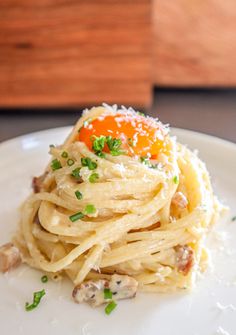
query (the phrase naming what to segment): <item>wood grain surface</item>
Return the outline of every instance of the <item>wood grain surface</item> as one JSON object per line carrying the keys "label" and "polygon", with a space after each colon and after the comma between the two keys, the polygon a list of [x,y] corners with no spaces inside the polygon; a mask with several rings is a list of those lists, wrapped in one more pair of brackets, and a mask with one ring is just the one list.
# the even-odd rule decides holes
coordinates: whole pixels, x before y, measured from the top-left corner
{"label": "wood grain surface", "polygon": [[236,87],[236,0],[177,0],[173,1],[159,0],[45,0],[38,1],[26,0],[0,0],[0,107],[34,107],[81,106],[98,104],[102,102],[115,103],[145,107],[151,104],[151,88],[155,85],[162,87]]}
{"label": "wood grain surface", "polygon": [[173,86],[177,87],[182,86],[220,86],[225,87],[236,86],[236,0],[176,0],[172,1],[164,0],[154,0],[153,7],[153,82],[159,86]]}
{"label": "wood grain surface", "polygon": [[151,101],[151,66],[150,44],[151,2],[147,0],[138,0],[134,2],[130,0],[66,0],[43,0],[39,1],[23,0],[0,0],[0,106],[62,106],[93,105],[105,101],[109,103],[117,103],[140,106],[148,106]]}

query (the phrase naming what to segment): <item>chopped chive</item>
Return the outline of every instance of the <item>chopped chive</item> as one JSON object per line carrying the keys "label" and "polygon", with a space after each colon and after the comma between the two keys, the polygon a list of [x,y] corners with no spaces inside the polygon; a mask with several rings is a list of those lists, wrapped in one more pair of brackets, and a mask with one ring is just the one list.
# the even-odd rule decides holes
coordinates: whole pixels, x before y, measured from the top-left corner
{"label": "chopped chive", "polygon": [[122,143],[121,139],[113,138],[111,136],[107,136],[106,139],[107,144],[109,149],[110,149],[110,152],[112,156],[116,156],[121,155],[126,153],[125,151],[121,150],[121,145]]}
{"label": "chopped chive", "polygon": [[45,275],[41,277],[41,282],[44,283],[48,282],[48,277]]}
{"label": "chopped chive", "polygon": [[152,164],[151,163],[150,168],[155,169],[156,169],[158,168],[158,164]]}
{"label": "chopped chive", "polygon": [[42,297],[46,294],[44,288],[42,291],[34,292],[33,301],[34,302],[32,304],[27,303],[29,302],[26,302],[25,307],[26,311],[30,311],[34,309],[38,306],[40,302]]}
{"label": "chopped chive", "polygon": [[68,158],[68,153],[65,151],[63,151],[61,155],[63,158]]}
{"label": "chopped chive", "polygon": [[117,156],[127,153],[125,151],[121,150],[111,150],[110,152],[112,156]]}
{"label": "chopped chive", "polygon": [[141,163],[151,168],[153,167],[153,166],[150,161],[148,157],[146,156],[142,156],[144,157],[140,157],[140,159]]}
{"label": "chopped chive", "polygon": [[55,148],[55,145],[54,144],[50,144],[49,147],[51,148]]}
{"label": "chopped chive", "polygon": [[150,168],[155,169],[159,168],[158,167],[158,164],[152,164],[149,159],[148,157],[144,156],[145,157],[140,157],[140,159],[141,163],[142,163]]}
{"label": "chopped chive", "polygon": [[104,299],[112,299],[112,293],[110,289],[106,288],[104,290]]}
{"label": "chopped chive", "polygon": [[93,170],[97,168],[97,163],[91,160],[89,157],[84,157],[86,158],[81,158],[81,162],[82,166],[84,166],[88,167],[89,170]]}
{"label": "chopped chive", "polygon": [[97,163],[93,161],[89,161],[88,166],[89,170],[93,170],[97,168]]}
{"label": "chopped chive", "polygon": [[141,116],[144,116],[145,118],[145,114],[141,112],[137,111],[136,113]]}
{"label": "chopped chive", "polygon": [[99,177],[98,173],[92,173],[89,177],[89,182],[94,183],[99,179]]}
{"label": "chopped chive", "polygon": [[176,184],[178,184],[179,180],[177,175],[173,177],[173,182]]}
{"label": "chopped chive", "polygon": [[75,190],[75,195],[78,200],[81,200],[82,198],[83,197],[81,192],[77,190],[76,192]]}
{"label": "chopped chive", "polygon": [[148,157],[144,156],[141,156],[140,159],[141,163],[148,164],[149,162],[149,161]]}
{"label": "chopped chive", "polygon": [[87,166],[87,158],[81,158],[81,162],[82,166]]}
{"label": "chopped chive", "polygon": [[79,213],[76,213],[70,216],[69,219],[73,222],[74,222],[83,218],[84,218],[84,214],[81,212],[77,212]]}
{"label": "chopped chive", "polygon": [[53,159],[55,160],[52,160],[51,165],[52,170],[54,171],[59,169],[62,168],[61,162],[57,159]]}
{"label": "chopped chive", "polygon": [[232,217],[231,221],[236,221],[236,216],[235,216],[233,217]]}
{"label": "chopped chive", "polygon": [[111,155],[116,156],[121,155],[126,153],[125,151],[121,150],[121,146],[122,142],[121,139],[113,138],[111,137],[113,136],[106,136],[106,137],[102,135],[103,136],[97,137],[95,136],[91,137],[91,141],[94,138],[92,146],[93,151],[100,157],[104,158],[104,153],[102,152],[105,146],[106,143],[110,151]]}
{"label": "chopped chive", "polygon": [[80,179],[81,175],[80,177],[80,169],[82,168],[77,168],[73,170],[71,174],[74,178],[79,179]]}
{"label": "chopped chive", "polygon": [[101,158],[105,158],[105,153],[101,152],[96,152],[96,155]]}
{"label": "chopped chive", "polygon": [[88,204],[85,208],[85,214],[94,214],[96,211],[96,209],[94,205],[92,204]]}
{"label": "chopped chive", "polygon": [[91,137],[91,141],[94,138],[92,146],[93,151],[96,153],[102,152],[102,151],[104,148],[106,141],[106,137],[102,135],[103,136],[97,137],[95,136]]}
{"label": "chopped chive", "polygon": [[106,140],[108,147],[109,148],[111,152],[115,153],[116,152],[118,153],[120,151],[120,147],[122,143],[121,139],[113,138],[111,136],[107,136],[106,139]]}
{"label": "chopped chive", "polygon": [[68,159],[67,161],[67,165],[70,166],[71,166],[76,162],[72,159]]}
{"label": "chopped chive", "polygon": [[105,313],[108,315],[110,315],[112,311],[116,308],[117,304],[115,301],[111,301],[105,308]]}

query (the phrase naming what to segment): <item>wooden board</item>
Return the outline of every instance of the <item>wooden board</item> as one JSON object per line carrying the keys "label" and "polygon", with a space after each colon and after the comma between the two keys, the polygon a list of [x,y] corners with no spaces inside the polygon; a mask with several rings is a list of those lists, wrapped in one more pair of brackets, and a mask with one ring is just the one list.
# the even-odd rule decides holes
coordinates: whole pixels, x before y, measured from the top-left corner
{"label": "wooden board", "polygon": [[64,106],[91,105],[103,102],[140,106],[148,106],[151,101],[151,82],[150,27],[151,17],[150,10],[151,2],[147,0],[138,0],[134,2],[130,0],[104,0],[100,1],[92,0],[43,0],[39,1],[21,0],[0,0],[0,107],[27,106]]}
{"label": "wooden board", "polygon": [[153,5],[153,82],[159,86],[173,86],[177,87],[186,86],[200,86],[204,87],[211,86],[227,87],[236,86],[236,4],[235,0],[176,0],[172,1],[164,0],[154,0]]}

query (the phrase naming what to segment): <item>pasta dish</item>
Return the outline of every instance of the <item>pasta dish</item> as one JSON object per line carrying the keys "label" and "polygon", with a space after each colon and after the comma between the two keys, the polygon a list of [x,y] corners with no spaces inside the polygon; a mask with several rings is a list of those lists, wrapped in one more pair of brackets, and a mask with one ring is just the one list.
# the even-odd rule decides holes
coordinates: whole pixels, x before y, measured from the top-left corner
{"label": "pasta dish", "polygon": [[105,302],[113,302],[119,299],[135,296],[136,291],[155,292],[170,292],[179,289],[189,289],[194,285],[197,272],[203,270],[207,263],[207,252],[204,246],[204,238],[220,213],[220,206],[213,193],[208,172],[204,164],[197,155],[170,135],[168,126],[155,119],[136,112],[131,108],[104,105],[85,110],[65,142],[59,146],[50,146],[51,161],[42,175],[33,179],[33,187],[34,191],[22,205],[19,229],[10,247],[17,249],[23,262],[34,268],[42,270],[48,277],[59,280],[66,274],[74,284],[73,295],[76,302],[86,301],[95,306]]}

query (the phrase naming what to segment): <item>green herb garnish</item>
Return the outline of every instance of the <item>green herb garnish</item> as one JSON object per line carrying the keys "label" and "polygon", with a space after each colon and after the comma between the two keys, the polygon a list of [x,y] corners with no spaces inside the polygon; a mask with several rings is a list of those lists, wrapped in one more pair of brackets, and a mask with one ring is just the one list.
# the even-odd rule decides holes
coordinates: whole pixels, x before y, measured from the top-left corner
{"label": "green herb garnish", "polygon": [[142,163],[150,168],[155,169],[159,168],[158,167],[158,164],[152,164],[147,156],[143,156],[145,157],[140,157],[140,159],[141,163]]}
{"label": "green herb garnish", "polygon": [[79,168],[74,169],[71,174],[74,178],[79,179],[80,179],[81,175],[80,177],[80,169],[82,168],[77,167]]}
{"label": "green herb garnish", "polygon": [[97,168],[97,163],[93,161],[88,157],[84,157],[86,158],[81,158],[81,162],[82,166],[88,167],[89,170],[93,170]]}
{"label": "green herb garnish", "polygon": [[110,136],[102,136],[98,137],[95,136],[91,137],[91,141],[94,138],[92,146],[93,151],[100,157],[104,158],[105,156],[103,152],[102,152],[105,146],[106,143],[110,151],[111,155],[116,156],[120,155],[125,154],[125,151],[121,150],[121,146],[122,142],[121,139],[113,138]]}
{"label": "green herb garnish", "polygon": [[111,301],[105,308],[105,313],[108,315],[110,315],[113,310],[117,307],[117,303],[115,301]]}
{"label": "green herb garnish", "polygon": [[55,148],[55,145],[54,144],[50,144],[49,147],[51,148]]}
{"label": "green herb garnish", "polygon": [[96,155],[101,158],[105,158],[105,153],[101,152],[96,152]]}
{"label": "green herb garnish", "polygon": [[110,289],[106,288],[104,290],[104,299],[112,299],[112,293]]}
{"label": "green herb garnish", "polygon": [[68,153],[65,151],[63,151],[61,155],[63,158],[68,158]]}
{"label": "green herb garnish", "polygon": [[137,111],[136,113],[141,116],[144,116],[145,118],[145,114],[141,112]]}
{"label": "green herb garnish", "polygon": [[92,146],[93,151],[98,155],[101,157],[100,155],[104,148],[106,142],[106,138],[107,137],[103,136],[98,137],[94,136],[91,138],[94,138]]}
{"label": "green herb garnish", "polygon": [[82,198],[82,193],[81,192],[77,190],[76,192],[75,190],[75,195],[78,200],[81,200]]}
{"label": "green herb garnish", "polygon": [[236,221],[236,216],[235,216],[233,217],[232,217],[231,221]]}
{"label": "green herb garnish", "polygon": [[88,204],[85,208],[85,214],[94,214],[96,211],[96,209],[94,205],[92,204]]}
{"label": "green herb garnish", "polygon": [[150,161],[148,157],[146,156],[141,156],[140,159],[141,163],[142,163],[149,166],[150,165]]}
{"label": "green herb garnish", "polygon": [[158,164],[151,164],[150,168],[155,169],[159,168],[158,167]]}
{"label": "green herb garnish", "polygon": [[114,156],[120,155],[124,152],[120,150],[120,148],[122,143],[121,139],[113,138],[111,136],[107,136],[106,139],[107,144],[109,149],[110,149],[110,153]]}
{"label": "green herb garnish", "polygon": [[111,150],[110,153],[112,156],[117,156],[127,153],[125,151],[117,150]]}
{"label": "green herb garnish", "polygon": [[33,301],[33,302],[34,303],[30,304],[27,302],[26,301],[25,307],[26,311],[30,311],[36,308],[39,304],[43,296],[46,294],[44,288],[42,291],[34,292]]}
{"label": "green herb garnish", "polygon": [[69,219],[73,222],[74,222],[83,218],[84,218],[85,215],[81,212],[79,212],[74,214],[70,216],[69,215]]}
{"label": "green herb garnish", "polygon": [[71,166],[76,162],[72,159],[68,159],[67,161],[67,165],[70,166]]}
{"label": "green herb garnish", "polygon": [[44,283],[48,282],[48,277],[45,275],[41,277],[41,282]]}
{"label": "green herb garnish", "polygon": [[62,168],[61,162],[57,159],[53,159],[55,160],[52,160],[51,165],[52,170],[54,171],[59,169]]}
{"label": "green herb garnish", "polygon": [[89,182],[94,183],[99,179],[99,174],[97,173],[92,173],[89,178]]}
{"label": "green herb garnish", "polygon": [[177,175],[173,177],[173,182],[176,184],[178,184],[179,180]]}

